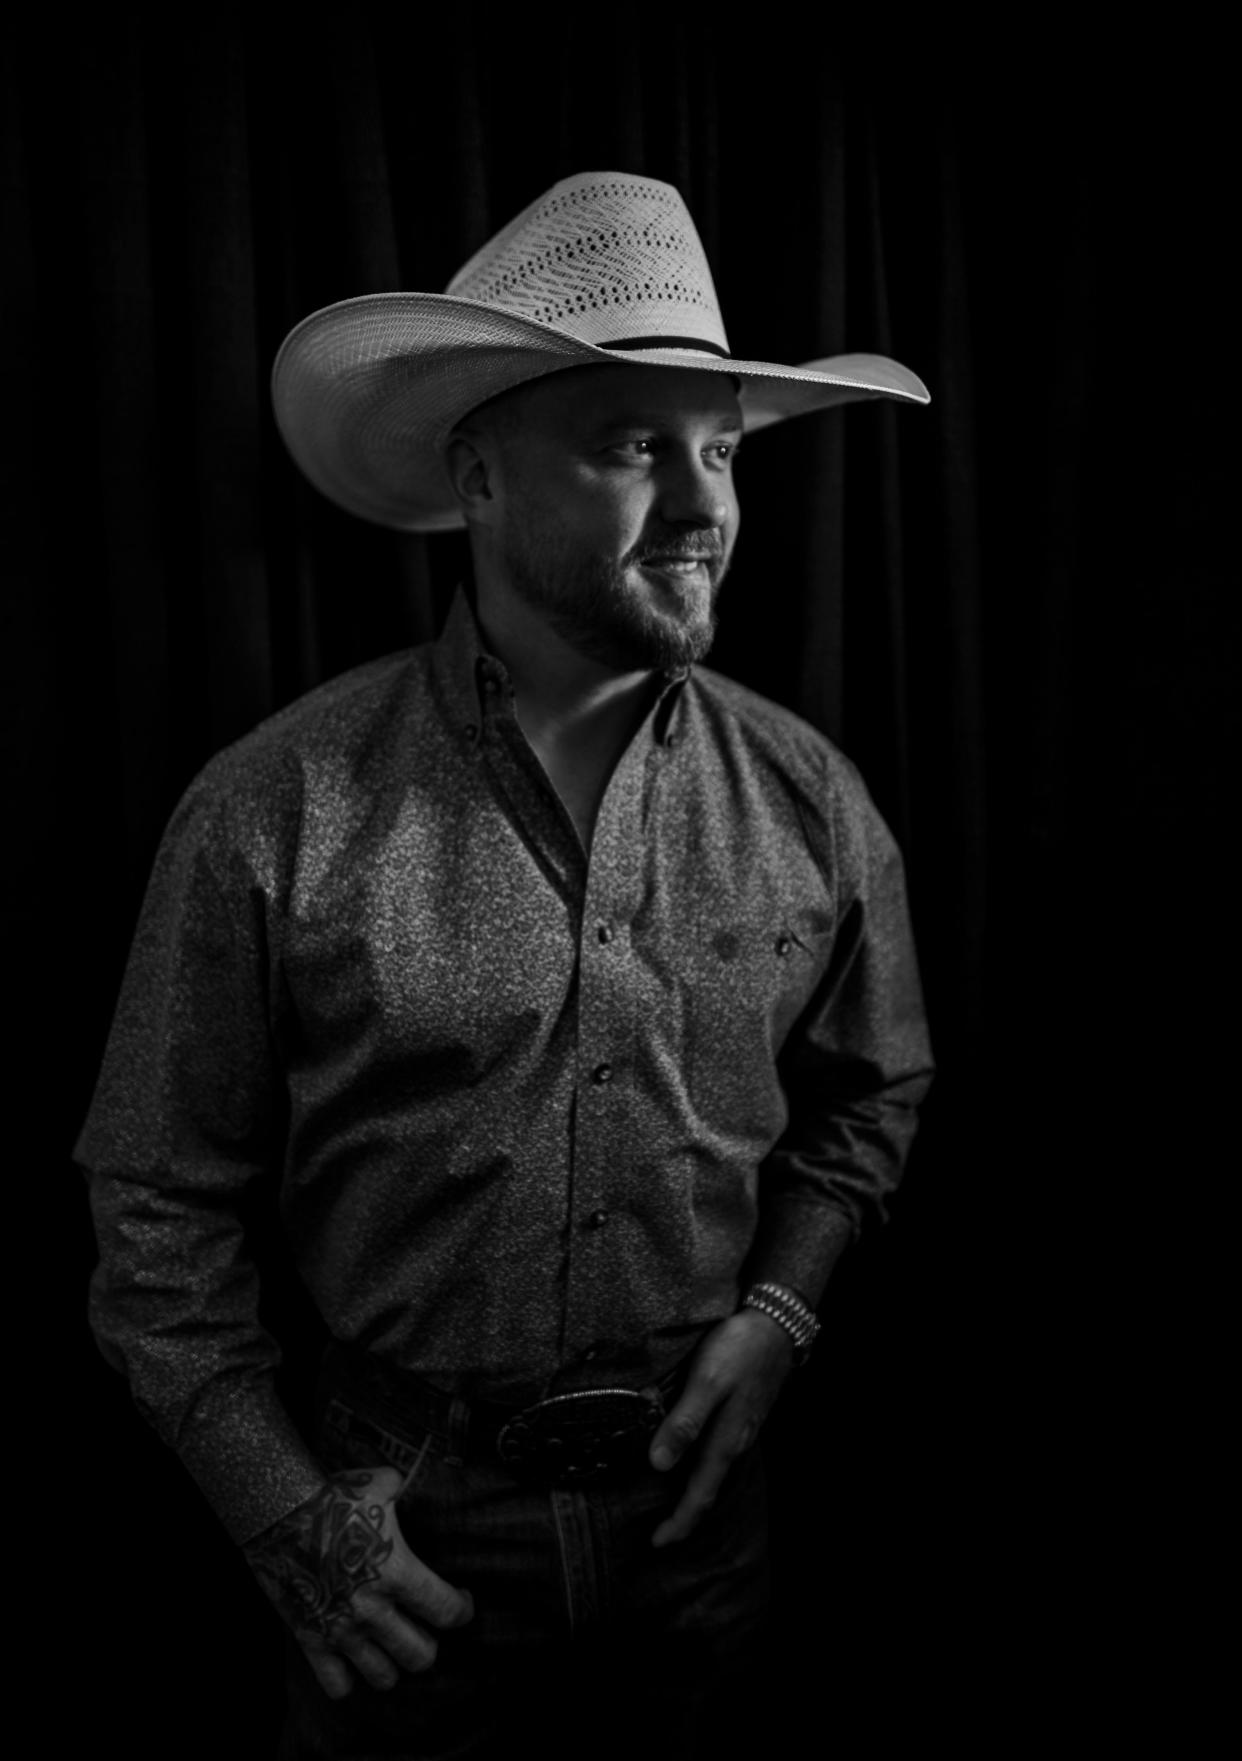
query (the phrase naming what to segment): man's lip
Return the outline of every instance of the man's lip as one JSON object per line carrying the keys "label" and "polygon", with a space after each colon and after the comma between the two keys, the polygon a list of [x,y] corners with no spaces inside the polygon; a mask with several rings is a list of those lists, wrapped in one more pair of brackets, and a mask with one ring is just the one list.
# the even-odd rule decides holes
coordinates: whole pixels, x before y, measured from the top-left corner
{"label": "man's lip", "polygon": [[639,566],[660,567],[670,564],[709,563],[716,560],[716,553],[661,553],[649,554],[639,559]]}

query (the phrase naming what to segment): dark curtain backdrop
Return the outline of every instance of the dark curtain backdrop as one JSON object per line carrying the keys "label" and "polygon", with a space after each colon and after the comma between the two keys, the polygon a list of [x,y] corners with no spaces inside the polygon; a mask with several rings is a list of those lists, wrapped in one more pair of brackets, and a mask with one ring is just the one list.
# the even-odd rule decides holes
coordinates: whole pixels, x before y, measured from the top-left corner
{"label": "dark curtain backdrop", "polygon": [[[804,714],[856,759],[905,848],[941,1074],[893,1221],[842,1268],[825,1309],[826,1340],[771,1422],[781,1620],[771,1675],[755,1687],[760,1733],[784,1747],[790,1723],[878,1748],[916,1732],[1003,1751],[1069,1687],[1108,1675],[1099,1631],[1133,1571],[1109,1442],[1140,1380],[1176,1401],[1143,1304],[1152,1215],[1183,1212],[1217,1100],[1192,1068],[1219,943],[1211,833],[1224,805],[1229,623],[1219,418],[1227,399],[1220,117],[1208,68],[1186,77],[1173,57],[1043,56],[1026,45],[862,43],[828,26],[736,35],[665,8],[656,29],[553,12],[456,25],[359,9],[279,37],[223,14],[137,14],[10,33],[4,62],[5,570],[12,950],[18,967],[15,1189],[32,1204],[11,1254],[40,1515],[66,1513],[66,1552],[39,1551],[36,1587],[55,1577],[43,1651],[65,1648],[96,1729],[134,1755],[267,1754],[277,1714],[277,1631],[204,1508],[95,1356],[83,1318],[93,1239],[69,1150],[88,1101],[147,870],[171,806],[208,755],[326,676],[433,634],[464,561],[463,540],[397,537],[336,512],[300,480],[274,432],[266,381],[280,339],[310,309],[359,292],[441,287],[483,239],[561,175],[588,168],[640,171],[678,184],[700,226],[738,354],[795,361],[849,349],[893,353],[928,381],[928,410],[859,405],[754,437],[740,465],[744,522],[713,664]],[[298,1401],[314,1331],[287,1270],[276,1272],[274,1310],[293,1342],[289,1398]],[[260,1206],[257,1237],[280,1251]]]}

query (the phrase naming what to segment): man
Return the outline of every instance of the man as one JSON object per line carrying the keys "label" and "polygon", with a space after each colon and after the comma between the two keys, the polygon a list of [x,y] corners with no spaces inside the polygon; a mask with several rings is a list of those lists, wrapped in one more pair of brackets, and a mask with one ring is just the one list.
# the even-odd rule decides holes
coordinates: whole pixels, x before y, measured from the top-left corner
{"label": "man", "polygon": [[[273,374],[277,419],[299,465],[339,505],[397,528],[468,527],[474,569],[437,644],[364,667],[311,693],[211,763],[181,803],[160,850],[79,1160],[88,1170],[102,1251],[92,1310],[99,1341],[212,1501],[294,1634],[287,1755],[467,1755],[523,1740],[572,1754],[668,1747],[682,1754],[764,1619],[765,1568],[757,1435],[785,1377],[819,1330],[813,1314],[837,1255],[897,1181],[931,1070],[897,851],[848,761],[798,719],[701,668],[739,524],[732,465],[742,433],[803,410],[876,394],[925,402],[920,382],[894,363],[858,355],[796,368],[730,359],[700,241],[675,190],[647,179],[599,173],[559,183],[473,258],[444,295],[375,295],[317,312],[287,338]],[[332,1335],[314,1441],[300,1437],[278,1402],[237,1200],[250,1181],[280,1181],[283,1224],[300,1272]],[[614,1696],[607,1719],[575,1689],[586,1679]]]}

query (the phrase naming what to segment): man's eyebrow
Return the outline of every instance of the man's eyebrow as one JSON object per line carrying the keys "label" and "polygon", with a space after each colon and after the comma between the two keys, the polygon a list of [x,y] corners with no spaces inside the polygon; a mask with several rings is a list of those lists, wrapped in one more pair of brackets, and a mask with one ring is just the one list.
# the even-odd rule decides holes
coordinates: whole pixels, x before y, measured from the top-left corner
{"label": "man's eyebrow", "polygon": [[[637,408],[593,422],[590,427],[590,433],[603,434],[640,428],[647,429],[664,429],[676,418],[670,418],[667,412],[650,412]],[[743,419],[741,415],[723,414],[717,419],[704,424],[719,434],[740,434],[743,430]]]}

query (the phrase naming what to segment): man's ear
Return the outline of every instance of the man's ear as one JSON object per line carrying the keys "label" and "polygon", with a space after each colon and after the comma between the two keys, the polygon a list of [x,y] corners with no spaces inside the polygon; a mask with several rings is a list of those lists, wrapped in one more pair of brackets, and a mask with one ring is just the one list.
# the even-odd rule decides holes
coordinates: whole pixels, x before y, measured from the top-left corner
{"label": "man's ear", "polygon": [[458,504],[468,521],[485,524],[490,523],[495,505],[493,474],[494,466],[490,448],[467,429],[459,429],[450,436],[445,449],[445,467]]}

